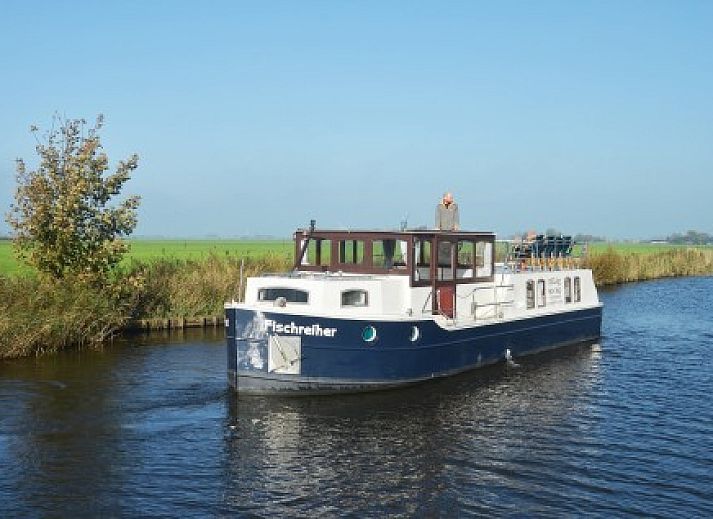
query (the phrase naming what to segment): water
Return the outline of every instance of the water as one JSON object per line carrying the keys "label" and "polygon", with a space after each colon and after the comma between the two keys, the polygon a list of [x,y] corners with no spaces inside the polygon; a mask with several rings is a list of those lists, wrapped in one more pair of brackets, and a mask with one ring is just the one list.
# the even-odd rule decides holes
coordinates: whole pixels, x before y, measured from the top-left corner
{"label": "water", "polygon": [[77,352],[0,364],[0,517],[195,516],[329,517],[440,516],[613,516],[684,517],[713,515],[713,308],[713,278],[691,278],[634,284],[600,294],[605,304],[604,337],[599,346],[584,345],[534,357],[515,359],[520,367],[495,366],[451,379],[403,390],[363,395],[282,399],[254,398],[237,399],[227,390],[222,332],[176,334],[134,340],[97,352]]}

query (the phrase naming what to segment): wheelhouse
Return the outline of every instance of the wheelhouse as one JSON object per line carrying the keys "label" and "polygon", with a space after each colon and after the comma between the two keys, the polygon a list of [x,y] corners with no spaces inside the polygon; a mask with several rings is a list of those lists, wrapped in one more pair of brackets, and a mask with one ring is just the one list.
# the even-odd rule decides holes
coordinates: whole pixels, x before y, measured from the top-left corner
{"label": "wheelhouse", "polygon": [[[298,229],[294,235],[296,261],[294,267],[296,271],[356,274],[408,276],[410,287],[431,287],[433,292],[433,312],[438,313],[437,292],[455,293],[456,284],[493,283],[495,270],[495,234],[487,232],[452,232],[431,230],[385,231],[349,231]],[[347,298],[358,298],[358,295],[348,295]]]}

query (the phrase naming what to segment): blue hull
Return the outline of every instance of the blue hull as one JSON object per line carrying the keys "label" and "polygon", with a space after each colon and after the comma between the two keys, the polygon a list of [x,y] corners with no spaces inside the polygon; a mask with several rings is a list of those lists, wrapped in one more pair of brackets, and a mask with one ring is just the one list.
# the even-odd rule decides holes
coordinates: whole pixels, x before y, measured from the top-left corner
{"label": "blue hull", "polygon": [[[229,382],[239,393],[250,394],[298,393],[305,394],[364,391],[390,388],[450,375],[505,360],[506,349],[514,358],[583,341],[595,340],[600,337],[602,308],[598,307],[453,330],[441,328],[431,320],[396,321],[362,321],[265,312],[258,315],[250,310],[231,308],[226,310]],[[299,374],[286,374],[270,372],[268,360],[270,336],[300,337]],[[363,335],[367,326],[375,327],[376,339],[365,342]],[[272,328],[266,331],[262,325],[267,320],[272,322]],[[414,325],[418,328],[418,338],[412,341]],[[256,327],[256,318],[262,324]]]}

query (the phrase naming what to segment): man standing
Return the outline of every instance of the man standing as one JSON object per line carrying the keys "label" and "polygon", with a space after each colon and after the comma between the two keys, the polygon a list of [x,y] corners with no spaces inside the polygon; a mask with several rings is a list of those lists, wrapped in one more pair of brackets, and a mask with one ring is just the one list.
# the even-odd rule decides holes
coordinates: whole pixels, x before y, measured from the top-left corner
{"label": "man standing", "polygon": [[459,210],[458,205],[454,202],[452,193],[446,192],[443,196],[442,200],[438,205],[436,209],[435,220],[436,228],[440,230],[453,231],[459,230]]}

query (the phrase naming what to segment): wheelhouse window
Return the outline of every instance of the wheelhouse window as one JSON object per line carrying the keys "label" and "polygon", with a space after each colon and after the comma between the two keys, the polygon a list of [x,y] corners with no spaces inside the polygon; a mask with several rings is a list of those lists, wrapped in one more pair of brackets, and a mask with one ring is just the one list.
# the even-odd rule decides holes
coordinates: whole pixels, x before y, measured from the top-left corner
{"label": "wheelhouse window", "polygon": [[296,303],[307,303],[309,295],[307,291],[290,288],[284,288],[273,287],[269,288],[261,288],[258,292],[258,301],[274,301],[279,298],[284,298],[287,302]]}
{"label": "wheelhouse window", "polygon": [[330,265],[331,249],[331,240],[323,239],[314,239],[309,242],[306,259],[303,259],[303,265],[326,266]]}
{"label": "wheelhouse window", "polygon": [[372,263],[374,267],[389,269],[406,269],[407,260],[407,242],[402,240],[388,239],[374,240],[372,251]]}
{"label": "wheelhouse window", "polygon": [[414,281],[427,281],[431,279],[431,241],[416,239],[414,242],[414,262],[415,266],[414,271]]}
{"label": "wheelhouse window", "polygon": [[533,280],[528,280],[526,286],[526,303],[527,309],[531,309],[535,307],[535,284]]}
{"label": "wheelhouse window", "polygon": [[364,240],[342,240],[338,242],[339,246],[339,263],[344,264],[362,264],[364,260]]}
{"label": "wheelhouse window", "polygon": [[564,293],[565,303],[571,303],[572,301],[572,287],[571,278],[569,277],[565,277],[564,280]]}
{"label": "wheelhouse window", "polygon": [[489,241],[478,241],[476,244],[476,277],[481,278],[486,278],[493,275],[493,261],[494,257],[493,250],[493,243]]}
{"label": "wheelhouse window", "polygon": [[443,241],[438,241],[437,267],[437,280],[448,280],[453,279],[452,258],[454,243],[449,241],[441,240]]}
{"label": "wheelhouse window", "polygon": [[541,279],[537,282],[538,289],[537,287],[538,296],[537,299],[538,307],[544,307],[546,304],[546,287],[545,280]]}
{"label": "wheelhouse window", "polygon": [[577,302],[581,302],[581,280],[578,276],[574,278],[574,301]]}
{"label": "wheelhouse window", "polygon": [[[493,244],[488,241],[474,239],[476,240],[459,240],[457,243],[457,250],[455,255],[457,263],[456,268],[456,278],[465,280],[474,279],[485,279],[490,277],[493,272]],[[439,264],[444,262],[439,253]],[[445,258],[449,262],[449,258]]]}
{"label": "wheelhouse window", "polygon": [[475,277],[475,250],[476,246],[474,241],[468,241],[462,240],[458,242],[457,253],[457,264],[456,277],[459,279],[470,279]]}
{"label": "wheelhouse window", "polygon": [[352,290],[346,290],[341,293],[341,305],[344,307],[364,307],[368,306],[368,292],[365,290],[354,289]]}

